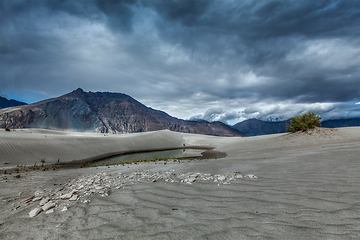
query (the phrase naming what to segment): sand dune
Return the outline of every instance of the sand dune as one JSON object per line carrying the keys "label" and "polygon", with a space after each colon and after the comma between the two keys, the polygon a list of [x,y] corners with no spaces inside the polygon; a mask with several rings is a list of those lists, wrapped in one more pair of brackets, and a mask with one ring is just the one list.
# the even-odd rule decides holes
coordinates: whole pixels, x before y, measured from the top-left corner
{"label": "sand dune", "polygon": [[68,162],[74,160],[80,160],[90,158],[94,159],[98,156],[110,155],[123,152],[128,152],[140,150],[151,150],[177,148],[183,146],[184,141],[179,134],[168,130],[153,132],[149,132],[138,134],[126,134],[122,135],[110,134],[81,133],[63,132],[40,129],[26,129],[7,132],[0,130],[0,167],[12,167],[21,164],[33,165],[36,162],[41,164],[41,159],[45,158],[46,163],[52,164],[57,162],[59,158],[61,162]]}
{"label": "sand dune", "polygon": [[[51,137],[62,151],[70,151],[60,156],[70,160],[116,150],[116,146],[124,146],[128,149],[155,148],[160,146],[199,145],[216,147],[218,151],[226,152],[228,156],[224,158],[203,160],[161,163],[144,163],[127,166],[59,170],[55,171],[31,171],[18,179],[8,176],[7,180],[1,180],[2,189],[1,194],[0,239],[7,239],[207,239],[360,239],[360,128],[355,128],[327,129],[314,130],[310,133],[294,134],[282,134],[244,138],[227,138],[177,133],[166,131],[105,137],[100,135],[52,133]],[[108,197],[98,193],[82,197],[77,201],[60,200],[53,213],[46,214],[43,212],[32,218],[27,214],[40,203],[31,201],[28,205],[20,204],[21,200],[33,195],[36,190],[45,190],[49,193],[62,186],[68,188],[78,180],[99,173],[103,173],[110,178],[118,179],[116,185],[107,187]],[[163,172],[172,172],[176,174],[200,173],[225,175],[230,172],[238,172],[257,175],[257,179],[242,178],[229,181],[207,181],[197,180],[190,184],[160,180],[153,182],[146,179],[116,178],[120,173],[129,176],[136,171]],[[22,134],[33,136],[7,138],[1,133],[1,148],[10,148],[17,154],[5,153],[16,161],[16,156],[25,156],[35,148],[43,154],[48,153],[50,158],[52,151],[44,150],[54,143],[48,143],[47,147],[43,147],[42,138],[50,133],[30,131]],[[89,150],[82,146],[77,153],[74,144],[85,143]],[[13,143],[26,146],[17,151]],[[67,206],[67,210],[62,212],[63,206]],[[101,140],[108,141],[101,145]],[[74,151],[74,158],[70,152]],[[69,140],[72,144],[66,145]]]}

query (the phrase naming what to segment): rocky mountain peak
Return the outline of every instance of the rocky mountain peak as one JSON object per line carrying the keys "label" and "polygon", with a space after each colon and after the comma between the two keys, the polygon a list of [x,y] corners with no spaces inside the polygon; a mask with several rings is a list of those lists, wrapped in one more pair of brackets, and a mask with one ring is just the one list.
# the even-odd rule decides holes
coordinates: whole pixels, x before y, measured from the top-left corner
{"label": "rocky mountain peak", "polygon": [[81,88],[77,88],[77,89],[72,91],[72,92],[69,93],[64,95],[64,96],[79,97],[83,96],[83,95],[87,93]]}
{"label": "rocky mountain peak", "polygon": [[79,93],[84,93],[83,89],[81,88],[78,88],[72,92]]}
{"label": "rocky mountain peak", "polygon": [[185,121],[171,116],[162,111],[152,109],[144,105],[126,94],[106,92],[86,92],[79,88],[71,92],[60,97],[42,101],[37,103],[27,105],[26,107],[16,108],[5,111],[0,111],[0,128],[39,128],[86,132],[117,133],[126,133],[152,131],[167,129],[179,132],[194,133],[223,136],[244,136],[242,133],[224,124],[214,123]]}

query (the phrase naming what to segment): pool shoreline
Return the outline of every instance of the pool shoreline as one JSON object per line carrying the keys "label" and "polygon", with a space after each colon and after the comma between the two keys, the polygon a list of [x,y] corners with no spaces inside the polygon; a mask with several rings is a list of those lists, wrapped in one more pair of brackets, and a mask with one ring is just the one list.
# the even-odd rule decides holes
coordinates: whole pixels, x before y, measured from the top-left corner
{"label": "pool shoreline", "polygon": [[214,147],[204,146],[182,146],[184,147],[163,148],[155,149],[135,150],[125,151],[113,152],[99,155],[83,159],[70,161],[65,163],[65,165],[76,165],[82,163],[95,163],[108,159],[121,156],[128,155],[143,153],[148,153],[161,152],[174,150],[195,149],[199,150],[203,150],[205,151],[201,153],[202,155],[203,156],[193,157],[189,157],[175,158],[178,159],[199,158],[209,159],[210,158],[220,158],[225,157],[228,155],[226,153],[220,152],[213,150],[215,149]]}

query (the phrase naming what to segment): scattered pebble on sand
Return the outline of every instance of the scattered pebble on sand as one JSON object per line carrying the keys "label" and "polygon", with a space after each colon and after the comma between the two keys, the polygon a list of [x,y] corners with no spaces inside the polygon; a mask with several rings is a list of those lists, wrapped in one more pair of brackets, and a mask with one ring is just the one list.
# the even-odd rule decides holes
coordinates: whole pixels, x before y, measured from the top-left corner
{"label": "scattered pebble on sand", "polygon": [[[158,182],[193,184],[200,181],[210,181],[215,183],[219,186],[222,184],[227,185],[236,180],[245,178],[250,179],[257,179],[257,176],[251,174],[243,175],[239,172],[230,172],[223,175],[213,175],[205,173],[195,173],[191,172],[187,173],[175,173],[175,169],[163,172],[136,171],[128,175],[121,173],[101,173],[86,175],[72,180],[67,184],[58,189],[46,191],[37,190],[33,196],[21,200],[20,203],[25,204],[38,201],[40,206],[32,210],[29,214],[30,217],[34,217],[43,211],[47,214],[53,213],[55,209],[61,205],[59,201],[63,203],[69,201],[76,201],[80,200],[81,203],[88,203],[91,201],[83,198],[90,195],[97,194],[103,197],[108,196],[111,188],[124,189],[123,184],[129,182],[148,181],[155,184]],[[61,212],[67,211],[67,206],[63,206]]]}

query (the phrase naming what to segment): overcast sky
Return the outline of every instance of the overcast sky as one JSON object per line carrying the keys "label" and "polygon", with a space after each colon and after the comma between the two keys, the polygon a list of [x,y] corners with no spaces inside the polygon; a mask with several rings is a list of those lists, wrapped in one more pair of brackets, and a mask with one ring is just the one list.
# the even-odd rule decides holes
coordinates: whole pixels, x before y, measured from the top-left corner
{"label": "overcast sky", "polygon": [[185,119],[203,118],[210,121],[217,120],[232,124],[248,118],[269,119],[287,119],[302,112],[312,110],[326,118],[360,117],[360,1],[354,0],[339,1],[301,0],[290,1],[184,0],[145,0],[141,1],[91,0],[0,0],[0,95],[29,103],[62,95],[80,87],[87,91],[104,91],[126,93],[149,107],[164,111],[173,116]]}

